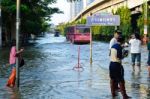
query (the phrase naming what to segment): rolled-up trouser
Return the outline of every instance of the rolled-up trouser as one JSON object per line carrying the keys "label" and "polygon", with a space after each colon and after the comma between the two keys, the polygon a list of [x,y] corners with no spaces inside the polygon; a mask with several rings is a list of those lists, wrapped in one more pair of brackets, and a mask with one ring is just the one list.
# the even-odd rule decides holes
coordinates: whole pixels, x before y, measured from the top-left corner
{"label": "rolled-up trouser", "polygon": [[137,66],[140,66],[141,64],[141,53],[131,53],[132,65],[134,66],[135,65],[135,61],[137,61]]}
{"label": "rolled-up trouser", "polygon": [[7,82],[7,86],[14,87],[15,86],[16,74],[16,69],[15,66],[12,70],[11,75],[10,74],[9,78]]}

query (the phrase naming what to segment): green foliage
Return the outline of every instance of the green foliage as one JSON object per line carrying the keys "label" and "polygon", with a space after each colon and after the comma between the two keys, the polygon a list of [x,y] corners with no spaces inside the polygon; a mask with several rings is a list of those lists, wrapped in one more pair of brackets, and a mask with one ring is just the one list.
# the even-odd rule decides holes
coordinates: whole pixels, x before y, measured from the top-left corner
{"label": "green foliage", "polygon": [[[137,21],[137,25],[140,32],[141,37],[142,36],[144,32],[144,14],[146,10],[144,10],[144,6],[142,7],[143,11],[139,17]],[[150,30],[149,26],[150,28],[150,21],[149,23],[150,19],[150,12],[149,11],[150,9],[148,9],[148,12],[147,17],[148,19],[147,20],[148,24],[147,22],[148,28],[148,35],[150,31]]]}
{"label": "green foliage", "polygon": [[100,31],[101,31],[101,27],[99,26],[92,26],[92,31],[93,35],[101,34]]}
{"label": "green foliage", "polygon": [[[55,13],[61,13],[58,8],[53,8],[49,7],[49,4],[55,3],[57,1],[55,0],[37,0],[35,1],[31,0],[33,1],[30,0],[30,2],[24,2],[24,4],[26,4],[28,9],[30,10],[28,12],[24,12],[22,15],[26,18],[21,20],[25,20],[23,21],[22,21],[24,26],[22,27],[27,29],[25,29],[25,32],[33,33],[34,34],[38,34],[47,30],[47,25],[45,24],[49,24],[45,22],[48,21],[52,20],[51,19],[51,15]],[[32,28],[29,28],[30,27]]]}
{"label": "green foliage", "polygon": [[58,30],[60,30],[61,34],[65,36],[66,34],[66,30],[67,26],[72,25],[68,23],[64,24],[61,24],[58,26],[57,27]]}
{"label": "green foliage", "polygon": [[92,30],[93,38],[96,40],[108,40],[108,38],[112,36],[114,32],[115,27],[113,26],[92,26]]}
{"label": "green foliage", "polygon": [[[21,33],[27,35],[31,33],[33,34],[37,34],[37,35],[41,33],[42,32],[46,31],[49,27],[48,23],[46,22],[51,21],[51,18],[52,14],[57,13],[62,13],[58,8],[54,8],[50,7],[51,4],[56,2],[56,0],[21,0],[20,10],[21,10],[20,16],[21,20]],[[2,0],[1,4],[2,6],[2,23],[4,30],[12,34],[12,32],[16,32],[11,30],[14,28],[15,30],[16,13],[16,0]]]}
{"label": "green foliage", "polygon": [[142,15],[144,14],[140,15],[137,21],[137,25],[139,29],[140,33],[141,36],[144,32],[144,15]]}
{"label": "green foliage", "polygon": [[66,28],[71,25],[84,24],[86,24],[86,19],[84,18],[80,19],[82,20],[75,21],[71,23],[61,24],[57,27],[60,31],[61,31],[62,35],[66,35]]}
{"label": "green foliage", "polygon": [[114,26],[103,26],[101,30],[102,34],[103,35],[108,36],[112,36],[114,32],[115,28]]}
{"label": "green foliage", "polygon": [[81,24],[86,24],[86,20],[87,19],[83,18],[80,20]]}
{"label": "green foliage", "polygon": [[120,16],[121,23],[119,28],[122,32],[122,34],[126,37],[127,35],[127,38],[130,34],[131,36],[131,29],[132,31],[131,26],[131,10],[130,12],[129,8],[123,6],[119,8],[118,8],[116,12],[117,15],[121,15]]}
{"label": "green foliage", "polygon": [[[120,7],[116,12],[116,14],[112,9],[112,13],[118,15],[120,15],[121,25],[120,23],[119,29],[122,31],[123,35],[123,36],[128,37],[131,33],[132,28],[131,27],[131,14],[130,10],[126,7]],[[92,34],[94,39],[97,40],[107,40],[111,37],[113,36],[115,28],[115,26],[92,26]],[[63,28],[65,28],[70,25],[82,24],[86,24],[86,19],[83,18],[81,19],[71,23],[64,24],[58,27],[62,28],[60,29],[64,31],[61,32],[65,34],[65,32]]]}

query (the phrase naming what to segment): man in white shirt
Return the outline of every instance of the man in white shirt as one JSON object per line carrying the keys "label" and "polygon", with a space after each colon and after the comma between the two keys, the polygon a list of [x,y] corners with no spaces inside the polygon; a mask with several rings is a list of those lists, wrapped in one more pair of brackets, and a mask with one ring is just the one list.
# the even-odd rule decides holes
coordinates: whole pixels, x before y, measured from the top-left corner
{"label": "man in white shirt", "polygon": [[[111,55],[111,49],[113,45],[117,44],[118,41],[117,40],[121,34],[121,31],[115,30],[114,35],[114,36],[111,40],[109,46],[109,51],[110,49],[109,56]],[[115,88],[116,87],[115,89],[119,90],[120,88],[118,86],[118,82],[114,83],[116,84]],[[110,59],[110,61],[111,61],[111,60]]]}
{"label": "man in white shirt", "polygon": [[109,45],[109,49],[111,49],[112,46],[117,43],[117,38],[120,36],[121,32],[116,30],[115,31],[114,36],[111,40]]}
{"label": "man in white shirt", "polygon": [[132,34],[132,37],[129,41],[130,46],[131,44],[131,51],[130,49],[131,54],[131,58],[132,62],[133,71],[135,71],[135,62],[137,59],[137,65],[139,69],[140,72],[141,70],[140,66],[141,64],[141,44],[142,44],[138,34],[134,34],[133,36]]}

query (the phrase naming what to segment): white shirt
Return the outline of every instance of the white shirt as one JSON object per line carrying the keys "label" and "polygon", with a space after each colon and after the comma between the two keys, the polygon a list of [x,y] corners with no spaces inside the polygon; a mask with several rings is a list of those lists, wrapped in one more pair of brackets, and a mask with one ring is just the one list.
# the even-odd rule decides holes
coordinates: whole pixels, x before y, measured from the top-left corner
{"label": "white shirt", "polygon": [[130,45],[131,43],[131,53],[141,53],[141,41],[137,39],[131,39],[129,42]]}
{"label": "white shirt", "polygon": [[112,46],[117,43],[117,39],[116,38],[112,38],[109,45],[109,49],[111,49]]}

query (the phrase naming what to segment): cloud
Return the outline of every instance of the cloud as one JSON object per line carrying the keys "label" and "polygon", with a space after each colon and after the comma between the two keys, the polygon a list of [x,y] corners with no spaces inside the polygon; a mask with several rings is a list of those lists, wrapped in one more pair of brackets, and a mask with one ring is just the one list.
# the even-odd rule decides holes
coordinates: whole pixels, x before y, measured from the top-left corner
{"label": "cloud", "polygon": [[52,17],[52,21],[50,22],[56,25],[62,22],[66,22],[69,21],[70,17],[70,3],[67,2],[67,0],[57,0],[57,3],[50,6],[53,7],[58,7],[62,12],[63,10],[64,14],[54,14]]}

